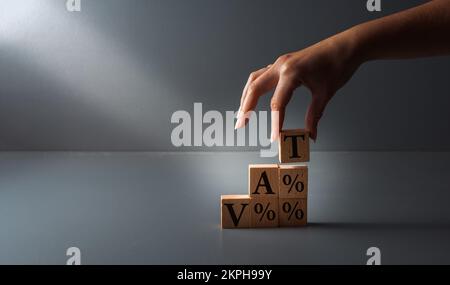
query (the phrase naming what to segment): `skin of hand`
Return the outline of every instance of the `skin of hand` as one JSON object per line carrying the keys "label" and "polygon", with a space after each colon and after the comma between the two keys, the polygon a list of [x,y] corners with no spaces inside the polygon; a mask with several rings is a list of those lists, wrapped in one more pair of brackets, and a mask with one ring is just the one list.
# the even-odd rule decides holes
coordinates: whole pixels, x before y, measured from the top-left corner
{"label": "skin of hand", "polygon": [[356,26],[302,50],[281,56],[271,65],[251,73],[242,94],[240,106],[237,117],[236,129],[243,127],[247,124],[250,111],[255,109],[259,97],[270,91],[275,90],[271,100],[272,122],[271,141],[277,140],[284,121],[285,111],[295,89],[303,85],[310,90],[312,98],[307,110],[305,120],[305,126],[312,139],[316,140],[318,123],[328,103],[336,93],[352,76],[361,64],[369,60],[399,58],[409,58],[450,54],[450,0],[435,0],[414,8]]}
{"label": "skin of hand", "polygon": [[303,50],[287,54],[280,57],[270,66],[251,73],[243,92],[236,128],[244,127],[248,120],[245,115],[256,107],[258,98],[271,90],[275,89],[271,102],[271,111],[272,124],[271,141],[277,140],[284,120],[286,107],[290,100],[294,90],[302,85],[309,89],[312,95],[311,102],[307,110],[305,120],[306,128],[310,133],[311,138],[315,140],[317,136],[317,126],[327,104],[334,95],[351,77],[360,65],[360,61],[353,51],[352,42],[346,39],[348,31],[320,42]]}
{"label": "skin of hand", "polygon": [[334,95],[351,77],[361,63],[356,55],[350,36],[350,30],[327,39],[305,49],[281,56],[272,64],[267,67],[251,73],[243,92],[241,100],[241,106],[238,113],[238,119],[236,123],[236,128],[244,127],[247,121],[245,114],[255,108],[259,97],[271,90],[275,90],[270,105],[272,112],[272,123],[271,142],[277,140],[283,124],[286,107],[295,89],[303,85],[310,90],[312,96],[311,101],[306,113],[305,124],[313,140],[317,139],[317,126],[326,106]]}

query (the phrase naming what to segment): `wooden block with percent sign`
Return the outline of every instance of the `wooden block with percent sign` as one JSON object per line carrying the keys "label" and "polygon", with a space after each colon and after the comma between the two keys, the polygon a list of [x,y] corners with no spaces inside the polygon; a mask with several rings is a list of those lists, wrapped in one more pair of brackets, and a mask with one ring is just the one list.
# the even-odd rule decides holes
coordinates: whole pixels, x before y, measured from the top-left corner
{"label": "wooden block with percent sign", "polygon": [[280,163],[303,162],[309,161],[309,134],[306,130],[298,129],[292,130],[284,130],[280,132],[279,149],[279,159]]}
{"label": "wooden block with percent sign", "polygon": [[250,225],[250,197],[247,195],[221,195],[221,222],[222,228],[248,228]]}
{"label": "wooden block with percent sign", "polygon": [[249,166],[249,195],[253,198],[278,198],[279,189],[278,164],[254,164]]}
{"label": "wooden block with percent sign", "polygon": [[303,226],[307,224],[307,199],[287,198],[279,198],[279,225],[282,227],[288,227]]}
{"label": "wooden block with percent sign", "polygon": [[305,165],[279,165],[279,198],[300,198],[307,199],[308,181],[308,167]]}
{"label": "wooden block with percent sign", "polygon": [[250,227],[254,228],[263,227],[278,227],[279,223],[279,217],[278,219],[279,211],[278,207],[279,199],[277,198],[251,198],[250,208],[251,212],[250,217]]}

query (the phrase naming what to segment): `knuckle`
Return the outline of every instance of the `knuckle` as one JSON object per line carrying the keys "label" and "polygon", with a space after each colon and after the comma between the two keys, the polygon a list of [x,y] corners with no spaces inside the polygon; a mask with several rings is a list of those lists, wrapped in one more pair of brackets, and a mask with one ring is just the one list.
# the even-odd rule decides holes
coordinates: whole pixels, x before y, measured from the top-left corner
{"label": "knuckle", "polygon": [[283,54],[285,55],[280,55],[282,56],[278,57],[277,62],[282,63],[286,62],[291,56],[291,54]]}
{"label": "knuckle", "polygon": [[314,121],[317,122],[321,119],[323,115],[323,111],[321,111],[317,112],[314,116]]}
{"label": "knuckle", "polygon": [[292,62],[288,61],[285,61],[280,67],[280,75],[283,76],[290,76],[294,74],[295,72],[295,66]]}
{"label": "knuckle", "polygon": [[272,97],[270,104],[271,110],[276,111],[280,111],[282,107],[280,103],[277,99],[273,98]]}
{"label": "knuckle", "polygon": [[255,83],[251,83],[248,88],[248,95],[253,96],[257,93],[258,89],[258,87]]}
{"label": "knuckle", "polygon": [[311,116],[313,121],[318,121],[322,118],[324,110],[324,107],[320,106],[318,108],[313,110],[312,112],[312,116]]}
{"label": "knuckle", "polygon": [[257,77],[257,73],[256,72],[252,72],[251,74],[250,72],[249,79],[250,81],[254,81]]}

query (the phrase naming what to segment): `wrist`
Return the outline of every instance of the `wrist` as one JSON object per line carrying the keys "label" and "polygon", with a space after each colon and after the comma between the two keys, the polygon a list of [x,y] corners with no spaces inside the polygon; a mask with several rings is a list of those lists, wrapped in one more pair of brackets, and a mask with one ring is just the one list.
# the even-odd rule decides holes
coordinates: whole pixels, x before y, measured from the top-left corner
{"label": "wrist", "polygon": [[368,52],[367,45],[365,42],[363,34],[359,26],[355,26],[337,35],[338,39],[341,43],[342,49],[344,53],[349,61],[354,62],[354,64],[358,66],[371,59]]}
{"label": "wrist", "polygon": [[349,33],[352,35],[355,55],[361,63],[377,59],[379,55],[377,53],[374,47],[376,46],[372,38],[374,34],[374,30],[370,22],[358,25],[357,25],[349,29]]}

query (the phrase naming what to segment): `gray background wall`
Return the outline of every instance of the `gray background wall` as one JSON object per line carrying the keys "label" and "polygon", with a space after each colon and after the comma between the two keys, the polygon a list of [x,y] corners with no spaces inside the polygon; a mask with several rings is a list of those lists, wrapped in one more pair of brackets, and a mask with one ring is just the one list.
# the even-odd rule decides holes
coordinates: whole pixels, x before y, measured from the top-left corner
{"label": "gray background wall", "polygon": [[[81,13],[67,13],[64,0],[1,0],[0,12],[0,150],[175,150],[170,141],[170,134],[174,126],[169,122],[172,112],[182,109],[192,112],[193,102],[202,102],[205,110],[212,109],[222,111],[237,109],[242,88],[250,72],[272,62],[278,55],[305,47],[355,24],[398,11],[427,1],[383,0],[383,13],[368,13],[365,8],[365,0],[303,0],[287,1],[219,0],[161,1],[129,0],[83,0]],[[449,80],[450,57],[403,61],[382,61],[365,64],[332,101],[321,124],[318,142],[312,147],[316,150],[357,150],[361,149],[416,150],[450,150]],[[288,109],[287,127],[303,127],[303,118],[309,95],[305,89],[299,89]],[[265,110],[270,96],[266,96],[258,106]]]}

